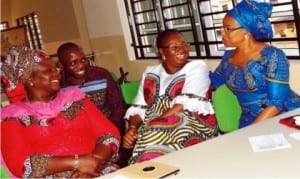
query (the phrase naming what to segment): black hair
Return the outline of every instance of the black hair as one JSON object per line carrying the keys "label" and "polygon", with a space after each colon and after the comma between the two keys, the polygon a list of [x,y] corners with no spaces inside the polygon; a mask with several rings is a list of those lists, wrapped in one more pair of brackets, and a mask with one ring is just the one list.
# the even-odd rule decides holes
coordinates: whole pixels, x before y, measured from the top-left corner
{"label": "black hair", "polygon": [[181,35],[177,30],[173,29],[169,29],[165,30],[159,33],[156,39],[156,47],[159,48],[161,47],[165,40],[165,39],[171,35],[176,34]]}
{"label": "black hair", "polygon": [[82,51],[82,48],[78,45],[76,43],[70,42],[66,42],[59,46],[58,51],[57,49],[57,54],[58,58],[61,63],[64,63],[64,58],[65,52],[67,52],[71,50],[78,50]]}

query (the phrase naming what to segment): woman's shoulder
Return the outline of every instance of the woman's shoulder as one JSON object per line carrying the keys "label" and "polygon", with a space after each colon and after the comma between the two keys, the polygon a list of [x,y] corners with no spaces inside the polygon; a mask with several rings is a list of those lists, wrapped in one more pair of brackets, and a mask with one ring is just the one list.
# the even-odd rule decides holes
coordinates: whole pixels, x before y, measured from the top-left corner
{"label": "woman's shoulder", "polygon": [[184,67],[185,70],[198,69],[204,68],[208,68],[206,62],[203,60],[191,60],[191,61],[187,63]]}
{"label": "woman's shoulder", "polygon": [[206,62],[203,60],[192,60],[188,62],[187,65],[188,66],[196,66],[194,65],[199,66],[207,66]]}
{"label": "woman's shoulder", "polygon": [[25,102],[20,101],[20,102],[13,103],[5,106],[1,109],[1,120],[8,118],[10,118],[18,116],[24,116],[22,115],[26,114],[26,109],[21,105]]}
{"label": "woman's shoulder", "polygon": [[161,64],[151,65],[146,67],[144,71],[145,72],[154,72],[161,69],[162,68],[163,68],[162,64],[160,63]]}
{"label": "woman's shoulder", "polygon": [[276,63],[280,61],[280,63],[287,63],[287,59],[286,55],[283,50],[277,47],[269,45],[270,46],[266,46],[263,50],[262,48],[261,54],[262,58],[263,59],[270,63]]}
{"label": "woman's shoulder", "polygon": [[72,86],[73,87],[68,87],[60,90],[56,96],[52,101],[46,103],[44,102],[32,102],[32,103],[24,101],[17,102],[3,107],[1,110],[1,119],[3,119],[11,117],[19,117],[33,115],[40,118],[50,115],[49,111],[54,112],[50,114],[52,115],[55,116],[64,106],[72,103],[76,101],[79,101],[85,99],[86,95],[85,94],[80,88]]}
{"label": "woman's shoulder", "polygon": [[285,55],[284,51],[281,49],[275,46],[270,45],[266,46],[266,47],[262,49],[261,53],[263,54],[261,55],[271,55],[276,54]]}

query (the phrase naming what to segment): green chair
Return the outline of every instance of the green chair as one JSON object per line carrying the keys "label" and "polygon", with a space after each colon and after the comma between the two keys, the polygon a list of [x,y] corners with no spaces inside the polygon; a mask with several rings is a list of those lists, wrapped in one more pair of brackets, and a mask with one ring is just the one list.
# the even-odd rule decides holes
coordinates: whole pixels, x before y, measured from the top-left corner
{"label": "green chair", "polygon": [[121,90],[124,100],[127,105],[129,105],[133,104],[136,94],[137,96],[138,89],[140,85],[140,80],[135,80],[137,81],[133,81],[124,83],[121,84]]}
{"label": "green chair", "polygon": [[6,178],[4,179],[9,179],[10,177],[8,173],[5,168],[1,165],[0,168],[0,178],[2,179]]}
{"label": "green chair", "polygon": [[219,130],[224,133],[233,131],[239,128],[239,121],[242,111],[238,100],[234,93],[224,84],[217,88],[213,93],[212,99],[217,121],[218,122]]}

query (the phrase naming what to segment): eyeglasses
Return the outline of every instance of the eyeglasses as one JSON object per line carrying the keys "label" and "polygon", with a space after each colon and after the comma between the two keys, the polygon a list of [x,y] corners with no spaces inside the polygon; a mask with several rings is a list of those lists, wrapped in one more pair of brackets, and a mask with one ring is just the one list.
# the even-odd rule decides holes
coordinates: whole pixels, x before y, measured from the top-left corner
{"label": "eyeglasses", "polygon": [[231,28],[227,27],[223,27],[222,30],[223,31],[227,33],[228,33],[244,28],[241,26],[239,27]]}
{"label": "eyeglasses", "polygon": [[168,49],[179,51],[177,50],[185,49],[183,50],[189,49],[190,45],[189,47],[189,44],[176,45],[174,44],[175,45],[172,44],[168,46],[159,47],[162,48],[170,48]]}

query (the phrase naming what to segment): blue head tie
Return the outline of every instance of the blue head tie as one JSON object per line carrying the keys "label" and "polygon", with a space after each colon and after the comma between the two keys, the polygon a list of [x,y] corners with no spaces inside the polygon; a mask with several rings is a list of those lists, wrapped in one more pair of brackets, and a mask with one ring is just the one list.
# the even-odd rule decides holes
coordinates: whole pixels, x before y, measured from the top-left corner
{"label": "blue head tie", "polygon": [[272,4],[263,2],[257,2],[253,0],[242,0],[241,2],[236,5],[233,9],[229,10],[227,14],[231,16],[245,29],[253,35],[255,39],[270,39],[273,37],[273,33],[272,26],[268,18],[271,16],[272,10]]}

